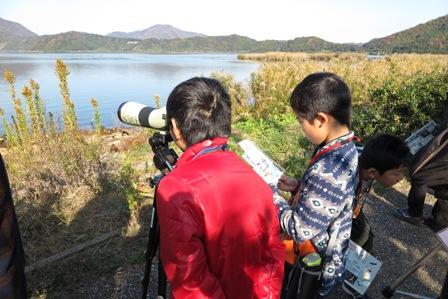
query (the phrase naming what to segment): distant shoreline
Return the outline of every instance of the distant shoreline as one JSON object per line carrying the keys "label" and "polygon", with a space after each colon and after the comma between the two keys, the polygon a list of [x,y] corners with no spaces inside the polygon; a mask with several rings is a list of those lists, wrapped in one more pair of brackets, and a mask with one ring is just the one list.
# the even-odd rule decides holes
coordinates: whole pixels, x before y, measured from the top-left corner
{"label": "distant shoreline", "polygon": [[220,54],[237,55],[246,53],[249,54],[249,52],[235,52],[209,51],[199,52],[201,51],[185,52],[157,52],[135,51],[113,51],[109,52],[101,51],[59,51],[61,52],[55,51],[13,51],[1,51],[0,49],[0,54],[139,54],[162,55],[188,55],[211,54]]}

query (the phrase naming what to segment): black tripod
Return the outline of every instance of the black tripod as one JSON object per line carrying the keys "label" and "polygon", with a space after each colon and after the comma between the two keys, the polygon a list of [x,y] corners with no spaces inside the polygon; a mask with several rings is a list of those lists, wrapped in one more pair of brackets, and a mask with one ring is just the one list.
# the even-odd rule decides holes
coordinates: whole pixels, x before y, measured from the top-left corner
{"label": "black tripod", "polygon": [[[428,299],[432,298],[412,293],[397,290],[398,287],[410,276],[421,267],[430,259],[441,249],[443,248],[443,243],[438,243],[437,245],[413,265],[411,269],[398,278],[392,285],[385,287],[382,291],[383,296],[386,298],[390,298],[396,293],[410,297],[415,298]],[[442,294],[445,293],[445,295],[441,295],[440,299],[448,299],[448,298],[444,298],[448,295],[448,285],[448,281],[445,281],[445,285],[443,288],[446,290],[442,290]],[[447,273],[447,280],[448,278],[448,271]]]}
{"label": "black tripod", "polygon": [[[177,160],[178,156],[173,149],[169,148],[168,143],[173,141],[169,133],[163,134],[157,132],[148,140],[154,154],[153,162],[156,168],[161,171],[161,174],[151,178],[149,183],[152,188],[155,188],[153,205],[151,209],[152,213],[147,245],[145,253],[145,258],[146,262],[145,266],[144,275],[142,279],[142,298],[146,299],[150,280],[150,275],[152,263],[159,246],[160,234],[159,224],[156,209],[156,196],[158,184],[165,174],[172,170]],[[158,270],[158,286],[157,295],[166,298],[166,289],[167,287],[166,276],[161,265],[160,259],[159,257]]]}
{"label": "black tripod", "polygon": [[441,295],[440,294],[440,299],[448,299],[448,269],[447,272],[444,284],[442,288]]}

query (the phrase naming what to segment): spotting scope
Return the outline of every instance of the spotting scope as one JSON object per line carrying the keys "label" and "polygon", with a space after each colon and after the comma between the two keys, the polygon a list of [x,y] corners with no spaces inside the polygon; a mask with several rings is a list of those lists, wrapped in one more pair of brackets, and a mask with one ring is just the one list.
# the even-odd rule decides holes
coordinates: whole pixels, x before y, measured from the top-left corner
{"label": "spotting scope", "polygon": [[166,107],[159,108],[155,108],[138,103],[136,102],[128,101],[122,103],[119,107],[117,113],[119,120],[124,123],[137,126],[141,126],[155,129],[163,131],[167,129],[166,116]]}

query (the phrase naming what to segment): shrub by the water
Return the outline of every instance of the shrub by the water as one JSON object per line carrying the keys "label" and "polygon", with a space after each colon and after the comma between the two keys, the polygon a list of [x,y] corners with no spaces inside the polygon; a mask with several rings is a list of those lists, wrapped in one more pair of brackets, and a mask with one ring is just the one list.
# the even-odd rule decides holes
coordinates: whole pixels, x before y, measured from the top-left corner
{"label": "shrub by the water", "polygon": [[249,116],[250,102],[249,104],[250,93],[248,89],[241,83],[236,81],[231,74],[228,74],[220,72],[211,73],[211,77],[221,82],[226,88],[229,95],[231,99],[232,107],[232,120],[235,122],[239,120],[247,118]]}
{"label": "shrub by the water", "polygon": [[63,100],[63,110],[64,130],[67,132],[73,132],[78,129],[77,116],[76,117],[75,107],[74,103],[71,98],[68,85],[68,76],[70,73],[67,66],[63,61],[58,59],[56,62],[56,74],[59,80],[60,93]]}
{"label": "shrub by the water", "polygon": [[361,136],[367,137],[382,133],[388,133],[397,135],[405,138],[424,125],[432,119],[436,121],[441,120],[447,108],[448,96],[448,69],[437,70],[431,73],[420,73],[415,75],[410,81],[403,83],[392,76],[382,83],[381,87],[369,89],[369,102],[355,106],[353,116],[353,127],[356,133]]}
{"label": "shrub by the water", "polygon": [[92,98],[90,103],[94,111],[93,114],[93,120],[92,124],[94,128],[96,133],[101,133],[103,128],[102,129],[101,115],[99,111],[98,102],[97,103],[96,99]]}

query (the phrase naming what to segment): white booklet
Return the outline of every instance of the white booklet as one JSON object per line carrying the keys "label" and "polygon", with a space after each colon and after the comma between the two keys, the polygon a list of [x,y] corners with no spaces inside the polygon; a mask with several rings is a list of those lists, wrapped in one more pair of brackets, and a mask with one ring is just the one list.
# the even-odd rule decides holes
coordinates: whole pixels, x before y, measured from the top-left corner
{"label": "white booklet", "polygon": [[261,176],[266,183],[272,185],[277,185],[278,181],[284,172],[284,170],[272,160],[262,151],[257,147],[255,143],[249,140],[245,139],[238,143],[244,152],[242,156],[245,161],[254,169],[257,174]]}
{"label": "white booklet", "polygon": [[421,148],[427,144],[434,138],[435,134],[436,131],[438,127],[436,123],[435,122],[431,120],[430,122],[426,124],[426,125],[415,132],[405,140],[405,142],[408,146],[410,150],[413,155]]}
{"label": "white booklet", "polygon": [[437,235],[441,242],[443,243],[447,250],[448,250],[448,227],[444,229],[438,232],[437,231]]}
{"label": "white booklet", "polygon": [[345,266],[349,273],[345,281],[346,283],[360,294],[362,295],[365,293],[377,274],[382,264],[383,263],[371,255],[355,243],[351,241],[349,243],[349,247],[346,254],[346,266]]}

